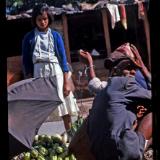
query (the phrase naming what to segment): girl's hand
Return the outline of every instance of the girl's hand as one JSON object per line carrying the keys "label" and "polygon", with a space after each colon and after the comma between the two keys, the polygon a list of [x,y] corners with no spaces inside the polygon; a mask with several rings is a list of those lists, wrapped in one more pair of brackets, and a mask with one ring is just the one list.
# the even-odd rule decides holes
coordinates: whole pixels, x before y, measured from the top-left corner
{"label": "girl's hand", "polygon": [[64,83],[63,89],[64,97],[68,96],[71,90],[69,83]]}
{"label": "girl's hand", "polygon": [[64,97],[68,96],[71,90],[71,86],[70,85],[68,75],[69,77],[68,72],[67,72],[65,73],[64,74],[64,80],[63,89]]}

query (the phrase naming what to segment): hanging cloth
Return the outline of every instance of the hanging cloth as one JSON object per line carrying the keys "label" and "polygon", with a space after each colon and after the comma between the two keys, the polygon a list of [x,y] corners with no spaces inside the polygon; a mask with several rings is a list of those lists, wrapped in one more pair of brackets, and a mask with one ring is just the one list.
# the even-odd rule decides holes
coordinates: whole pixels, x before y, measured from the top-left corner
{"label": "hanging cloth", "polygon": [[121,22],[124,28],[127,30],[127,22],[126,9],[124,4],[120,4],[119,7],[120,12]]}
{"label": "hanging cloth", "polygon": [[120,16],[118,8],[118,6],[114,4],[107,4],[107,7],[111,15],[111,25],[113,30],[115,28],[115,24],[120,21]]}

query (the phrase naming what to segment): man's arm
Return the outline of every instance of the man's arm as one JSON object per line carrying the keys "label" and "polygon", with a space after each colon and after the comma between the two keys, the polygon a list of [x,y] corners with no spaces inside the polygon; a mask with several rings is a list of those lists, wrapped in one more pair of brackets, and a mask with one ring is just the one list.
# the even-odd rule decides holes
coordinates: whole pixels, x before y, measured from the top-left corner
{"label": "man's arm", "polygon": [[86,69],[85,71],[87,75],[89,80],[88,87],[90,91],[90,92],[95,93],[97,93],[107,86],[107,82],[106,81],[102,81],[97,77],[96,76],[94,68],[93,60],[92,57],[89,52],[88,52],[81,50],[80,51],[80,61],[85,64],[86,64]]}
{"label": "man's arm", "polygon": [[79,51],[80,57],[80,61],[86,65],[86,72],[88,76],[89,80],[90,80],[96,77],[95,71],[94,68],[93,61],[92,57],[89,52],[81,50]]}

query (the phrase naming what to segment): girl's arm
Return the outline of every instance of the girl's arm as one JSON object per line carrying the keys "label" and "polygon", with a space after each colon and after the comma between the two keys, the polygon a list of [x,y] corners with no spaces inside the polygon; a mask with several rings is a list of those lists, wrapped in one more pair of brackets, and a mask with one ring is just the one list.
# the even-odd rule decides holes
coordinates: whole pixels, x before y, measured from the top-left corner
{"label": "girl's arm", "polygon": [[69,82],[68,76],[68,72],[64,72],[63,74],[64,78],[64,83],[63,87],[64,93],[64,97],[68,96],[71,90],[71,88]]}
{"label": "girl's arm", "polygon": [[107,86],[107,81],[102,81],[97,77],[96,76],[93,63],[93,60],[89,52],[87,52],[82,50],[81,49],[79,53],[80,55],[80,59],[82,63],[86,64],[87,67],[86,68],[87,77],[89,78],[88,89],[89,87],[90,92],[94,93],[98,93],[99,92],[104,88]]}
{"label": "girl's arm", "polygon": [[23,72],[25,80],[27,78],[31,78],[33,74],[33,66],[32,59],[31,50],[31,46],[29,42],[30,38],[30,34],[26,34],[22,41],[22,58]]}
{"label": "girl's arm", "polygon": [[61,66],[63,72],[68,72],[69,70],[67,63],[67,59],[65,50],[64,43],[62,37],[59,33],[54,31],[54,38],[56,42],[55,41],[56,53],[57,57]]}
{"label": "girl's arm", "polygon": [[56,52],[58,53],[56,53],[59,60],[60,65],[63,72],[64,80],[63,88],[64,92],[64,95],[65,97],[68,96],[71,90],[69,83],[68,76],[68,72],[69,70],[67,62],[66,54],[64,45],[63,40],[61,36],[58,32],[54,32],[56,43]]}

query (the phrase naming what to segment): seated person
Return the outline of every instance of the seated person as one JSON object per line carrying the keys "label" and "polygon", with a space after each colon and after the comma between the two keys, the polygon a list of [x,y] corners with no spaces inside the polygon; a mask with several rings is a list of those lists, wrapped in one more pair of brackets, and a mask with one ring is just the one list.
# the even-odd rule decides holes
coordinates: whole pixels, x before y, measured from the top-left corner
{"label": "seated person", "polygon": [[[94,100],[93,105],[88,117],[87,128],[87,133],[89,137],[91,145],[91,150],[96,159],[99,160],[134,160],[142,159],[145,144],[145,140],[149,137],[145,137],[145,133],[135,130],[137,123],[137,119],[136,115],[132,110],[138,106],[136,105],[141,105],[146,106],[150,109],[151,92],[147,89],[140,87],[135,79],[136,70],[140,68],[137,64],[133,62],[129,57],[125,59],[121,60],[114,66],[110,67],[110,76],[106,85],[106,87],[100,84],[100,88],[97,93],[98,93]],[[93,69],[93,62],[89,69],[91,79],[95,78],[94,67]]]}
{"label": "seated person", "polygon": [[[116,61],[125,57],[128,57],[134,61],[134,63],[139,67],[136,69],[135,78],[139,85],[143,87],[144,88],[152,90],[151,89],[151,75],[147,68],[144,64],[138,51],[134,45],[127,43],[125,43],[119,47],[112,53],[110,58],[106,59],[104,63],[106,69],[109,69],[112,64],[113,66],[113,63],[117,63]],[[87,74],[88,72],[89,82],[88,87],[91,92],[95,93],[99,92],[102,88],[106,87],[107,83],[107,81],[101,81],[98,77],[97,78],[94,70],[94,66],[92,57],[90,53],[86,51],[80,50],[80,60],[84,63],[85,63],[87,67],[86,70]]]}

